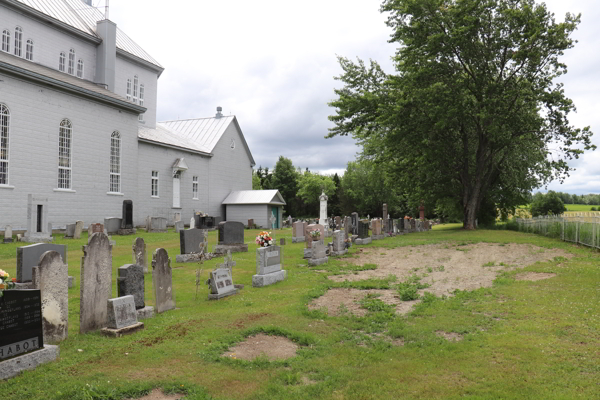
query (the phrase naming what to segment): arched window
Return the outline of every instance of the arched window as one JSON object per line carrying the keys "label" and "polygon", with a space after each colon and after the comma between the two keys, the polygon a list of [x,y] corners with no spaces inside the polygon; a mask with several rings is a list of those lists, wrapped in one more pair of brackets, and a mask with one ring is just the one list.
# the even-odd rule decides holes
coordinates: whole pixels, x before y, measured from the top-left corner
{"label": "arched window", "polygon": [[72,134],[72,123],[67,119],[63,119],[60,124],[59,133],[59,149],[58,172],[58,189],[71,189],[71,184],[72,169],[71,162]]}
{"label": "arched window", "polygon": [[[144,95],[145,89],[144,84],[141,84],[139,90],[139,104],[140,106],[144,106],[144,99],[145,93]],[[139,114],[139,121],[142,122],[144,121],[144,113],[140,113],[142,114]]]}
{"label": "arched window", "polygon": [[133,102],[136,103],[137,103],[138,97],[138,86],[139,80],[137,75],[134,76],[133,89]]}
{"label": "arched window", "polygon": [[64,72],[65,72],[66,56],[65,52],[60,52],[59,59],[59,71]]}
{"label": "arched window", "polygon": [[26,59],[32,61],[33,59],[33,50],[34,44],[32,40],[30,38],[26,43]]}
{"label": "arched window", "polygon": [[77,77],[79,78],[83,78],[84,68],[84,63],[82,59],[79,59],[77,65]]}
{"label": "arched window", "polygon": [[110,177],[109,192],[120,193],[120,148],[121,140],[119,131],[114,131],[111,136],[110,168]]}
{"label": "arched window", "polygon": [[18,27],[15,28],[14,49],[14,55],[19,56],[17,57],[22,57],[22,28]]}
{"label": "arched window", "polygon": [[3,104],[0,104],[0,185],[8,185],[8,170],[9,140],[9,136],[10,114],[8,107]]}
{"label": "arched window", "polygon": [[126,96],[127,100],[131,101],[131,99],[132,83],[131,79],[127,79],[127,87]]}
{"label": "arched window", "polygon": [[68,64],[68,73],[72,75],[76,74],[75,73],[75,51],[74,49],[70,49],[69,53]]}
{"label": "arched window", "polygon": [[2,51],[9,52],[10,52],[10,33],[8,30],[4,30],[2,36]]}

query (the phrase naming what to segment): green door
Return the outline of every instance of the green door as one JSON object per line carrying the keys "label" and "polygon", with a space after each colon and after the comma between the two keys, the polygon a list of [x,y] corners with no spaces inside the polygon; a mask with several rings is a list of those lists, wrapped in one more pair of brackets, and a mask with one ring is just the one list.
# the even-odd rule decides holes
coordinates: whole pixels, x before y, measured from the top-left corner
{"label": "green door", "polygon": [[271,207],[271,211],[272,217],[270,218],[271,224],[271,229],[277,229],[279,226],[279,216],[278,207]]}

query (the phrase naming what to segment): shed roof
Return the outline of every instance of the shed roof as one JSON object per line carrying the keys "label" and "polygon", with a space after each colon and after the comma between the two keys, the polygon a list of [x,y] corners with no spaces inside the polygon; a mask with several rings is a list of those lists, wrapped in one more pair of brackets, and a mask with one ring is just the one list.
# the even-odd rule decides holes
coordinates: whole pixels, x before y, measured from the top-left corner
{"label": "shed roof", "polygon": [[138,138],[144,141],[150,141],[159,144],[200,153],[212,156],[210,149],[200,144],[194,142],[184,137],[161,124],[157,124],[156,128],[152,128],[144,126],[140,126],[138,130]]}
{"label": "shed roof", "polygon": [[[84,33],[95,37],[100,38],[96,31],[96,21],[105,20],[104,14],[96,8],[88,5],[81,0],[13,0],[12,3],[16,2],[21,3],[53,19],[57,20],[74,28]],[[136,43],[117,27],[116,38],[116,44],[117,48],[158,67],[161,71],[163,68],[160,64]]]}
{"label": "shed roof", "polygon": [[286,205],[285,201],[278,190],[247,190],[243,191],[232,191],[225,199],[222,203],[224,205],[231,205],[238,204],[236,205],[251,204]]}

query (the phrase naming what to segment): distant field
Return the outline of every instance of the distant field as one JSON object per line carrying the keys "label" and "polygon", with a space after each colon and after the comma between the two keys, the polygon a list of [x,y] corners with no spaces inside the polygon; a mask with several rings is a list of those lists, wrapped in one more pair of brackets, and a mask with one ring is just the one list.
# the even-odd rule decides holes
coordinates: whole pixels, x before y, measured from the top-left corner
{"label": "distant field", "polygon": [[600,210],[600,205],[590,205],[570,204],[565,204],[566,207],[568,211],[584,212],[591,211],[591,208],[594,207],[598,210]]}

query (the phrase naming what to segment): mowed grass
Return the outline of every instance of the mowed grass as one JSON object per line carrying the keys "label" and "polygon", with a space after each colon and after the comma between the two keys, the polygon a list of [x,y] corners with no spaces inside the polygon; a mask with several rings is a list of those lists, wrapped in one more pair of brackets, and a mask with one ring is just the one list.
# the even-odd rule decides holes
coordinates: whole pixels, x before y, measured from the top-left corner
{"label": "mowed grass", "polygon": [[564,204],[567,209],[567,211],[576,212],[587,212],[592,211],[590,208],[595,207],[597,211],[600,207],[600,205],[592,205],[572,204]]}
{"label": "mowed grass", "polygon": [[[304,244],[291,244],[291,229],[276,232],[276,240],[285,236],[284,265],[289,277],[283,282],[264,288],[251,288],[251,278],[255,271],[255,230],[246,231],[245,240],[251,244],[249,253],[235,253],[234,282],[246,285],[239,295],[208,302],[207,274],[222,258],[199,265],[174,263],[180,242],[176,233],[156,234],[142,233],[150,253],[157,247],[165,247],[172,259],[174,287],[178,309],[144,320],[145,330],[119,339],[106,338],[98,333],[78,334],[81,248],[88,238],[76,241],[57,238],[56,243],[69,245],[69,274],[77,277],[77,286],[69,291],[69,338],[60,345],[60,359],[0,383],[1,399],[121,399],[141,396],[157,386],[168,392],[184,393],[190,399],[598,399],[600,375],[600,324],[599,307],[600,255],[595,251],[535,235],[493,230],[464,231],[457,225],[435,226],[433,231],[400,236],[375,242],[367,247],[391,248],[434,243],[526,243],[547,248],[560,248],[574,255],[527,267],[525,271],[556,272],[556,278],[534,282],[514,280],[515,271],[498,276],[493,286],[441,299],[429,296],[408,316],[396,316],[376,298],[364,303],[370,311],[365,317],[330,317],[321,311],[308,311],[307,304],[333,286],[324,273],[309,269],[302,257]],[[219,357],[230,346],[255,332],[284,335],[302,346],[295,358],[270,363],[264,358],[252,362]],[[118,242],[113,250],[113,293],[116,297],[116,268],[131,261],[134,236],[112,237]],[[15,275],[16,244],[0,245],[0,267]],[[315,269],[352,273],[346,258],[356,256],[359,246],[352,247],[350,254]],[[437,336],[436,331],[454,332],[463,335],[463,341],[451,342]],[[146,303],[153,305],[151,273],[146,275]],[[203,268],[202,281],[195,301],[195,268]],[[392,346],[390,339],[403,339],[404,346]],[[209,233],[210,246],[216,243],[216,232]],[[355,288],[371,288],[371,283],[353,284]]]}

